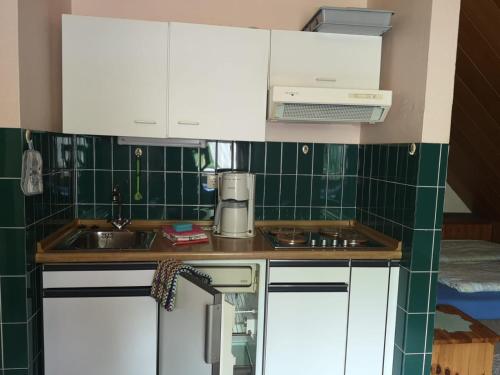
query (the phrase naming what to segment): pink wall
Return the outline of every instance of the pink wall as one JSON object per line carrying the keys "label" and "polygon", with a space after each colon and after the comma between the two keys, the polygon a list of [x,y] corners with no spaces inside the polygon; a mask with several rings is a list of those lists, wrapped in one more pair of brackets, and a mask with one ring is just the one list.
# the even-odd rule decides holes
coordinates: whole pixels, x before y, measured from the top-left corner
{"label": "pink wall", "polygon": [[0,62],[0,127],[20,127],[19,90],[19,66],[18,43],[18,11],[17,0],[0,0],[0,49],[1,53]]}
{"label": "pink wall", "polygon": [[20,93],[21,127],[37,130],[62,131],[61,114],[61,13],[71,13],[71,0],[19,0],[19,19]]}
{"label": "pink wall", "polygon": [[299,30],[320,6],[341,6],[366,7],[366,0],[231,0],[72,0],[72,14],[137,19],[199,23],[234,26],[266,28]]}

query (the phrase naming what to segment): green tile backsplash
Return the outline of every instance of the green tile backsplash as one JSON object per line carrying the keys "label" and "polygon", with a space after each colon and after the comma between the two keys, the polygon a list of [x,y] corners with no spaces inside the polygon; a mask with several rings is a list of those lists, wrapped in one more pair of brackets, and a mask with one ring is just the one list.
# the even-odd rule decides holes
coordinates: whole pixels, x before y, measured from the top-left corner
{"label": "green tile backsplash", "polygon": [[[266,142],[225,142],[209,141],[206,148],[139,146],[119,146],[114,137],[76,136],[76,194],[77,216],[83,218],[111,218],[114,209],[111,205],[111,190],[114,185],[119,185],[124,203],[124,214],[134,219],[213,219],[216,202],[215,191],[207,187],[207,175],[223,170],[235,170],[248,171],[256,174],[256,219],[351,219],[355,218],[358,151],[358,145]],[[135,149],[141,147],[139,190],[144,198],[138,200],[134,198],[137,189]]]}
{"label": "green tile backsplash", "polygon": [[401,241],[403,245],[403,258],[401,264],[399,287],[394,369],[394,374],[430,374],[436,293],[437,276],[439,257],[448,150],[448,144],[417,144],[416,152],[411,156],[408,143],[397,145],[360,145],[357,190],[357,220]]}
{"label": "green tile backsplash", "polygon": [[41,291],[41,268],[35,264],[36,242],[74,218],[111,218],[115,209],[111,203],[111,190],[116,183],[120,186],[124,203],[123,214],[134,219],[209,219],[213,217],[216,200],[215,192],[207,187],[207,176],[221,170],[241,170],[256,173],[256,219],[356,219],[403,242],[403,257],[399,285],[394,374],[429,374],[435,300],[448,146],[439,144],[418,144],[415,155],[408,155],[409,144],[362,145],[262,142],[223,142],[209,141],[206,148],[152,147],[140,146],[143,152],[139,188],[144,198],[136,200],[135,146],[119,146],[114,137],[78,136],[44,133],[34,133],[34,147],[41,151],[44,159],[44,194],[28,198],[22,195],[19,188],[21,154],[26,147],[21,129],[0,129],[0,189],[2,208],[0,215],[0,374],[43,374]]}
{"label": "green tile backsplash", "polygon": [[[33,133],[34,148],[42,153],[43,163],[44,194],[25,198],[20,189],[20,182],[22,153],[27,147],[24,138],[24,131],[20,129],[0,129],[0,322],[0,374],[43,374],[42,357],[41,268],[35,264],[36,242],[42,239],[74,218],[74,151],[73,136],[44,133]],[[88,153],[81,159],[90,157]]]}

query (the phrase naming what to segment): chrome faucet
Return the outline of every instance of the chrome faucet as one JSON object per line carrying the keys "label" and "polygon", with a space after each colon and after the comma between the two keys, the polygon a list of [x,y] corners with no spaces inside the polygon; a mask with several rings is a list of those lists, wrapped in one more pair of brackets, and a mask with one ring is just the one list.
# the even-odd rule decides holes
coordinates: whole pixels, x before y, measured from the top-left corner
{"label": "chrome faucet", "polygon": [[115,229],[121,230],[131,223],[130,219],[124,218],[122,216],[122,202],[120,190],[119,185],[115,185],[112,191],[112,203],[117,205],[118,209],[117,217],[113,219],[108,221],[112,224]]}

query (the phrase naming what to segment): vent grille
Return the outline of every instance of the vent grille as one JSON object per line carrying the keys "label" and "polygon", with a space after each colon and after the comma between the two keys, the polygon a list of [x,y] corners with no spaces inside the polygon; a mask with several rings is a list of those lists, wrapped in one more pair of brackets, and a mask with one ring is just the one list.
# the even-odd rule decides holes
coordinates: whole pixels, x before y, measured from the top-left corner
{"label": "vent grille", "polygon": [[322,104],[281,103],[276,106],[276,114],[277,118],[291,120],[325,121],[364,122],[375,122],[381,119],[383,112],[383,108],[372,106],[348,105]]}

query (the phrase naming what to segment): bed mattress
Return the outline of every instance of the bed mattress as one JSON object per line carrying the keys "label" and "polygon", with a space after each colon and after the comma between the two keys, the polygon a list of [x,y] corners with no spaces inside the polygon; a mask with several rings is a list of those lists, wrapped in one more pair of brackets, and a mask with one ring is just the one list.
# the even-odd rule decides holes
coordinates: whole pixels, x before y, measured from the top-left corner
{"label": "bed mattress", "polygon": [[500,261],[500,243],[496,243],[482,240],[444,240],[441,242],[440,263],[470,261],[493,261],[497,260]]}
{"label": "bed mattress", "polygon": [[454,306],[474,318],[479,320],[482,319],[500,319],[500,292],[488,292],[466,293],[462,293],[450,287],[439,282],[437,286],[437,304],[448,304]]}

